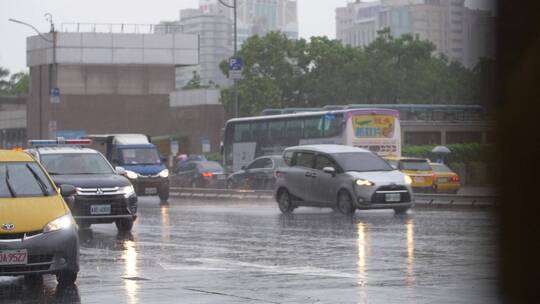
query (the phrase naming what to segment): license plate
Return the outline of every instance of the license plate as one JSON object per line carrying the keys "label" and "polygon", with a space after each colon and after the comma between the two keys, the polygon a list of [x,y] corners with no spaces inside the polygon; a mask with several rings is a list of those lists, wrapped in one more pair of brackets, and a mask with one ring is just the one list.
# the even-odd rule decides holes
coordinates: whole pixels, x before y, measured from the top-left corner
{"label": "license plate", "polygon": [[157,188],[145,188],[145,194],[157,194]]}
{"label": "license plate", "polygon": [[423,183],[425,181],[424,177],[416,177],[415,176],[414,181],[418,183]]}
{"label": "license plate", "polygon": [[387,193],[386,196],[386,202],[399,202],[401,200],[400,193]]}
{"label": "license plate", "polygon": [[91,205],[90,212],[91,215],[104,215],[111,214],[111,205]]}
{"label": "license plate", "polygon": [[447,178],[438,178],[438,182],[447,182],[450,180]]}
{"label": "license plate", "polygon": [[217,175],[217,179],[220,180],[225,180],[225,175]]}
{"label": "license plate", "polygon": [[28,256],[27,251],[26,249],[22,249],[20,250],[8,250],[0,251],[0,265],[25,265],[27,264]]}

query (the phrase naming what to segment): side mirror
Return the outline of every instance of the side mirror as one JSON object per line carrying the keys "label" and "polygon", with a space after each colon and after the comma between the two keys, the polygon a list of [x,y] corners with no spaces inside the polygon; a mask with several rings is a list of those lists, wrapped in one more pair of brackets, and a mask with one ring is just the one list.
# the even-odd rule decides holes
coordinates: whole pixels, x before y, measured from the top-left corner
{"label": "side mirror", "polygon": [[117,166],[115,169],[116,173],[119,175],[126,175],[126,171],[125,168]]}
{"label": "side mirror", "polygon": [[76,194],[77,191],[75,187],[71,185],[70,185],[65,184],[60,186],[60,194],[64,197],[68,197],[73,195]]}
{"label": "side mirror", "polygon": [[336,173],[336,169],[332,167],[324,167],[323,169],[323,173],[324,172],[328,174],[331,174],[333,177]]}

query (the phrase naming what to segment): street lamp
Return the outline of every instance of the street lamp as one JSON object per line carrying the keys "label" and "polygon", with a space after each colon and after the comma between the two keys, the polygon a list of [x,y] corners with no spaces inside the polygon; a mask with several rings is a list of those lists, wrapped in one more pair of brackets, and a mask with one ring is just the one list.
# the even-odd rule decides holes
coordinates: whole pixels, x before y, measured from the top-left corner
{"label": "street lamp", "polygon": [[[222,0],[218,0],[220,4],[221,4],[226,7],[229,8],[233,9],[234,13],[233,13],[234,35],[234,44],[233,57],[237,58],[237,0],[233,0],[233,4],[231,5],[226,3]],[[239,104],[237,86],[237,79],[233,79],[234,83],[234,100],[235,98],[234,107],[234,117],[238,117],[239,115]]]}
{"label": "street lamp", "polygon": [[[50,24],[50,32],[53,36],[52,40],[43,35],[37,28],[30,24],[13,18],[9,18],[8,21],[24,25],[30,28],[36,32],[41,39],[47,42],[52,43],[52,58],[52,62],[49,66],[49,94],[53,88],[53,75],[57,74],[52,72],[54,67],[56,73],[56,44],[57,37],[51,13],[47,13],[43,15]],[[42,125],[42,77],[41,64],[39,70],[39,95],[39,138],[43,138]],[[55,79],[54,84],[57,84]]]}

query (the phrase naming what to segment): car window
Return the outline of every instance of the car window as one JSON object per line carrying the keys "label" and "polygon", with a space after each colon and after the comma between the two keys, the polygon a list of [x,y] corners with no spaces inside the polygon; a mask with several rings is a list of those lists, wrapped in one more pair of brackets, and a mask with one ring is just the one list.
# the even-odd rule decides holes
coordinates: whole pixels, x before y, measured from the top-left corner
{"label": "car window", "polygon": [[312,153],[302,152],[298,152],[297,151],[296,156],[295,166],[302,167],[312,168],[313,162],[314,154]]}
{"label": "car window", "polygon": [[322,170],[326,167],[336,167],[334,162],[329,158],[326,156],[322,155],[318,155],[316,158],[315,169],[323,171]]}
{"label": "car window", "polygon": [[422,171],[431,171],[432,169],[426,160],[402,160],[399,165],[399,169],[401,170]]}
{"label": "car window", "polygon": [[70,174],[74,175],[79,174],[110,174],[114,173],[111,167],[105,158],[99,154],[95,153],[67,153],[63,154],[42,154],[41,158],[41,162],[50,175],[63,175]]}
{"label": "car window", "polygon": [[265,159],[258,159],[252,162],[252,163],[248,165],[247,169],[257,169],[262,168],[264,167]]}
{"label": "car window", "polygon": [[441,173],[453,173],[453,171],[445,165],[443,164],[430,164],[431,168],[436,172]]}
{"label": "car window", "polygon": [[290,166],[291,164],[292,166],[293,155],[294,157],[294,152],[292,151],[286,151],[283,155],[283,159],[284,163]]}
{"label": "car window", "polygon": [[223,171],[223,169],[221,165],[219,163],[215,162],[202,162],[198,165],[200,165],[200,167],[203,171],[207,171],[214,172]]}
{"label": "car window", "polygon": [[25,197],[46,196],[54,193],[54,188],[47,177],[39,166],[35,163],[25,162],[19,163],[0,163],[0,197]]}
{"label": "car window", "polygon": [[393,168],[384,160],[375,154],[371,152],[353,152],[349,153],[337,153],[332,155],[343,170],[346,171],[366,172],[373,171],[393,171]]}

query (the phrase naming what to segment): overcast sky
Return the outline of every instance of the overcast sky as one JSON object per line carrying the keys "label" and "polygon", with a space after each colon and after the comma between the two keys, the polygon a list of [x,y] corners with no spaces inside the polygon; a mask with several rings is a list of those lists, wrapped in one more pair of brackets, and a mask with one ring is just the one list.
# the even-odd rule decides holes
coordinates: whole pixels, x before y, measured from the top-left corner
{"label": "overcast sky", "polygon": [[[141,24],[155,24],[164,20],[177,20],[181,9],[198,7],[198,0],[0,0],[0,66],[7,67],[12,72],[16,72],[26,69],[25,48],[25,37],[35,34],[32,30],[22,25],[9,22],[8,18],[18,19],[33,25],[43,32],[47,32],[50,28],[43,15],[47,13],[53,14],[53,19],[58,29],[62,23],[118,23]],[[328,36],[335,39],[335,8],[353,0],[298,0],[299,6],[299,16],[300,36],[306,38],[313,36]],[[485,9],[492,0],[467,0],[470,6],[475,8],[480,7]]]}

